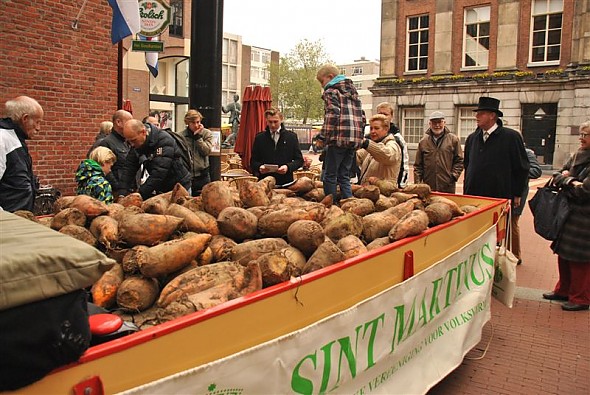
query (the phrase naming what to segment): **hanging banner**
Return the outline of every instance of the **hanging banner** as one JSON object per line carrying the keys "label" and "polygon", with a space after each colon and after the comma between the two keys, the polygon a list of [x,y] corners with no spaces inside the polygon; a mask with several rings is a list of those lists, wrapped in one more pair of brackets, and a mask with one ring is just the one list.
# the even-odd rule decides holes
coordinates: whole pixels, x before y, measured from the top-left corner
{"label": "hanging banner", "polygon": [[480,342],[483,325],[490,319],[490,301],[493,282],[496,230],[493,225],[480,237],[421,273],[350,308],[315,323],[305,328],[220,360],[185,371],[125,392],[125,394],[262,394],[359,394],[424,393],[459,365],[468,351]]}

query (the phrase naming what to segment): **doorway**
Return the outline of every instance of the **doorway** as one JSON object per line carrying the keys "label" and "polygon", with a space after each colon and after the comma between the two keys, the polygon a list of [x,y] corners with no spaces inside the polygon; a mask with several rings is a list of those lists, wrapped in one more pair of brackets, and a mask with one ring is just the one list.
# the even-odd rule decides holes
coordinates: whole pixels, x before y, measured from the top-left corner
{"label": "doorway", "polygon": [[541,104],[522,104],[522,128],[523,138],[526,146],[534,151],[540,164],[545,165],[552,165],[554,152],[557,117],[557,103],[545,103]]}

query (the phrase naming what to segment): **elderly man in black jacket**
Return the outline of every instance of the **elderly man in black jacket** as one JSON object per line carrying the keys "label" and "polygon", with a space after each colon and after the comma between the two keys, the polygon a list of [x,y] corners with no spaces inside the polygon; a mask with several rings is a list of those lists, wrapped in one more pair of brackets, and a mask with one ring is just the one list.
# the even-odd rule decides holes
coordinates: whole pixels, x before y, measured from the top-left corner
{"label": "elderly man in black jacket", "polygon": [[112,132],[102,139],[95,142],[88,153],[89,153],[98,146],[102,146],[110,149],[116,156],[117,160],[112,167],[111,172],[107,175],[107,179],[111,184],[113,191],[117,191],[122,189],[124,185],[121,185],[123,174],[123,167],[130,148],[125,142],[125,138],[123,134],[123,128],[126,122],[134,118],[132,114],[125,110],[117,110],[112,117],[112,124],[113,122]]}
{"label": "elderly man in black jacket", "polygon": [[[148,131],[146,127],[141,121],[133,119],[126,122],[124,126],[124,137],[131,147],[124,164],[122,184],[123,188],[118,194],[123,195],[136,190],[136,175],[142,164],[144,173],[138,190],[144,200],[156,194],[171,191],[176,183],[181,183],[190,193],[191,183],[191,175],[182,162],[180,150],[173,138],[167,132],[154,127]],[[140,164],[140,159],[143,155],[144,159]]]}
{"label": "elderly man in black jacket", "polygon": [[33,173],[32,160],[25,140],[32,138],[40,129],[40,125],[43,119],[44,112],[41,106],[36,100],[26,96],[20,96],[5,103],[5,111],[7,118],[0,119],[0,210],[10,211],[25,210],[33,211],[37,182]]}
{"label": "elderly man in black jacket", "polygon": [[[283,185],[293,181],[293,171],[299,169],[303,164],[303,157],[297,136],[294,132],[285,129],[282,123],[283,117],[279,110],[274,108],[270,108],[264,112],[267,125],[266,130],[256,135],[252,149],[252,155],[250,163],[253,173],[260,179],[269,176],[275,177],[277,185]],[[277,167],[271,166],[266,165],[274,165]]]}
{"label": "elderly man in black jacket", "polygon": [[465,171],[464,194],[511,199],[513,206],[517,207],[521,205],[521,196],[528,179],[529,164],[522,137],[517,131],[504,127],[500,118],[504,115],[499,109],[500,100],[490,97],[480,97],[478,106],[476,110],[477,129],[467,137],[465,145],[464,163]]}

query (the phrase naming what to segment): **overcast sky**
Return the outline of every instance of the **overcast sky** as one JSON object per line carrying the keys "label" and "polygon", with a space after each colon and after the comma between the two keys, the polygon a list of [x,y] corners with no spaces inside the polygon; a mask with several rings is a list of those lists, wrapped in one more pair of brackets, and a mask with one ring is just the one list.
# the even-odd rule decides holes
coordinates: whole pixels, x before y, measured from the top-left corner
{"label": "overcast sky", "polygon": [[338,64],[350,63],[363,56],[371,60],[379,60],[381,7],[381,0],[343,0],[337,1],[315,0],[225,0],[223,30],[227,33],[241,35],[243,44],[279,51],[282,56],[291,51],[297,43],[304,39],[312,41],[321,41],[328,56]]}

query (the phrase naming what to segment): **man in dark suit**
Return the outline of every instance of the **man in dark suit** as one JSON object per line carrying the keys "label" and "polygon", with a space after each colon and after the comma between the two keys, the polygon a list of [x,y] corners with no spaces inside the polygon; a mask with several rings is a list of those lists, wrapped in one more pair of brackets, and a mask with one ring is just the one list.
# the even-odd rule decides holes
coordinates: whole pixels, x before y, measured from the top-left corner
{"label": "man in dark suit", "polygon": [[[273,176],[276,180],[277,185],[283,185],[293,181],[293,171],[298,169],[303,166],[303,156],[301,152],[298,139],[296,134],[284,128],[282,123],[283,117],[279,110],[274,108],[270,108],[264,112],[267,124],[265,131],[257,134],[253,144],[250,166],[254,175],[261,179],[267,176]],[[270,167],[266,165],[275,165]]]}
{"label": "man in dark suit", "polygon": [[500,100],[490,97],[480,97],[478,106],[476,110],[477,129],[466,138],[464,160],[465,171],[464,194],[511,199],[513,206],[517,207],[521,205],[521,196],[528,177],[529,164],[522,137],[517,131],[505,127],[499,118],[504,115],[499,109]]}

